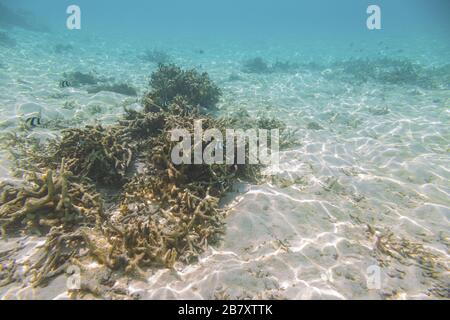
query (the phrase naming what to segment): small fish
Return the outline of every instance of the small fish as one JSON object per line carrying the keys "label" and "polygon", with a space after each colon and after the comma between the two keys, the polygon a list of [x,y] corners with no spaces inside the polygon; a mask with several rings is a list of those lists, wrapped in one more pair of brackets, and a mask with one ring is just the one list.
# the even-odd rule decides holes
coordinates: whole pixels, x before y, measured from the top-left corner
{"label": "small fish", "polygon": [[61,88],[70,87],[71,85],[69,81],[63,80],[59,82],[59,84]]}
{"label": "small fish", "polygon": [[31,126],[29,127],[35,127],[39,125],[41,125],[41,120],[40,116],[35,116],[33,117],[27,118],[25,122],[29,125]]}

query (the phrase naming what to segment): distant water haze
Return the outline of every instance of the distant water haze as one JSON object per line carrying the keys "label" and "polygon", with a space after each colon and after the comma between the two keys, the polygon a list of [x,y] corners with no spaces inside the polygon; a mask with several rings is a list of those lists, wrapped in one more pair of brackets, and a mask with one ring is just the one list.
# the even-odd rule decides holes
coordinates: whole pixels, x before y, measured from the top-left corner
{"label": "distant water haze", "polygon": [[149,36],[158,37],[216,40],[232,39],[236,40],[286,39],[299,41],[305,39],[341,40],[356,39],[370,36],[366,27],[366,8],[373,3],[382,8],[382,32],[384,36],[423,34],[450,34],[450,23],[448,17],[450,10],[450,2],[446,0],[408,0],[388,1],[384,0],[372,1],[363,0],[351,1],[340,1],[320,0],[316,1],[294,0],[229,0],[225,1],[197,0],[190,1],[178,0],[132,0],[128,1],[90,0],[46,0],[40,1],[18,0],[16,1],[2,1],[9,6],[16,8],[23,8],[43,18],[56,31],[64,31],[67,16],[65,12],[68,6],[74,4],[80,6],[82,13],[82,32],[136,38]]}

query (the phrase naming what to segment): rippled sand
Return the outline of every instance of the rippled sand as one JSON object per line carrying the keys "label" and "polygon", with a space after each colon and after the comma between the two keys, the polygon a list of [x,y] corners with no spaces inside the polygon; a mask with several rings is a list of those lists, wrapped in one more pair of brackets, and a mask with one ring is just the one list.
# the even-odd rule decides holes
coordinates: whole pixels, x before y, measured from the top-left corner
{"label": "rippled sand", "polygon": [[[121,279],[131,291],[142,298],[154,299],[175,298],[197,299],[226,298],[333,299],[428,298],[448,297],[449,280],[450,154],[450,90],[427,90],[411,86],[389,86],[377,83],[355,84],[334,79],[322,71],[306,70],[296,73],[263,75],[241,74],[239,70],[242,58],[256,56],[262,52],[227,50],[212,48],[203,55],[194,54],[194,48],[188,46],[172,50],[174,62],[207,70],[223,89],[224,95],[218,113],[225,114],[244,107],[251,115],[263,111],[286,122],[290,128],[296,130],[296,144],[281,154],[279,171],[273,172],[267,168],[273,177],[262,185],[236,185],[235,190],[223,203],[230,208],[227,219],[227,231],[221,244],[204,252],[198,263],[188,266],[177,266],[176,270],[156,270],[148,272],[148,279]],[[108,92],[90,95],[82,88],[58,88],[63,72],[95,70],[99,75],[126,82],[145,93],[149,75],[156,67],[137,59],[143,48],[121,42],[113,47],[96,39],[82,39],[71,53],[59,54],[52,52],[51,46],[65,39],[54,40],[51,35],[40,36],[41,42],[36,43],[34,33],[17,31],[16,37],[20,39],[18,47],[1,50],[0,89],[1,130],[10,130],[16,126],[21,115],[41,109],[44,120],[60,118],[73,125],[82,125],[95,122],[112,123],[120,116],[123,106],[139,106],[136,99]],[[3,298],[65,298],[65,276],[59,276],[46,288],[29,289],[12,285],[0,289]],[[23,245],[17,255],[23,258],[32,253],[32,248],[43,243],[37,237],[1,241],[0,252]],[[380,267],[380,288],[367,288],[372,266]],[[49,130],[36,128],[30,134],[44,139],[56,133]],[[9,178],[9,164],[3,154],[0,171],[5,180]],[[232,73],[238,74],[238,80],[228,80]],[[94,106],[99,106],[102,112],[96,114]]]}

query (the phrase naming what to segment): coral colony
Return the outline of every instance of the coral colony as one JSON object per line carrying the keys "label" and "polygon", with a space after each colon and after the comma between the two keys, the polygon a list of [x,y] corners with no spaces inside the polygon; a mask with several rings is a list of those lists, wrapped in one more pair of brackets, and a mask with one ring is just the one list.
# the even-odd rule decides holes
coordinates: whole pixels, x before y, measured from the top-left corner
{"label": "coral colony", "polygon": [[[151,90],[142,98],[143,111],[126,110],[123,118],[114,125],[104,126],[99,125],[64,129],[59,139],[44,144],[24,138],[20,133],[10,134],[7,143],[18,172],[26,180],[21,186],[5,183],[1,186],[0,224],[3,237],[19,233],[45,235],[46,241],[35,260],[31,261],[25,273],[34,286],[42,286],[51,278],[64,272],[69,265],[78,265],[84,270],[85,266],[94,261],[110,272],[121,274],[142,275],[148,267],[173,267],[175,262],[190,263],[209,245],[218,242],[224,230],[224,210],[219,207],[219,200],[237,179],[255,180],[259,178],[262,165],[237,160],[238,154],[228,163],[175,164],[170,157],[176,142],[172,141],[170,132],[180,128],[185,134],[194,135],[198,120],[205,130],[212,129],[225,134],[226,128],[247,129],[263,124],[269,129],[283,129],[282,123],[265,118],[246,121],[246,127],[239,127],[239,121],[233,117],[217,119],[200,112],[214,107],[220,96],[220,91],[206,73],[200,74],[194,70],[185,71],[174,65],[161,65],[151,77]],[[88,293],[103,297],[117,296],[110,287],[92,281],[71,293],[76,296]],[[18,279],[17,266],[14,260],[2,266],[1,286]],[[92,76],[75,73],[68,76],[74,83],[97,82]],[[200,139],[196,146],[202,153],[209,145]],[[235,146],[223,145],[224,151]]]}

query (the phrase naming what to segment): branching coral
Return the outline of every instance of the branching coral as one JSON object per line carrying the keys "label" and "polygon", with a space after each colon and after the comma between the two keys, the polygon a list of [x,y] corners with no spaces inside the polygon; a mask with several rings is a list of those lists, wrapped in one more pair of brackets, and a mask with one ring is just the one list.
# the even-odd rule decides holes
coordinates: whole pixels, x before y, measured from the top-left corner
{"label": "branching coral", "polygon": [[31,174],[27,180],[30,186],[19,188],[6,184],[2,185],[1,191],[0,222],[2,230],[2,234],[6,236],[6,229],[11,226],[18,223],[25,225],[27,229],[31,229],[41,233],[41,230],[50,228],[54,226],[77,223],[81,220],[94,219],[102,214],[102,205],[98,194],[93,190],[93,186],[85,180],[81,180],[70,172],[65,170],[63,162],[59,175],[55,176],[52,170],[48,170],[45,174],[39,175],[35,173]]}
{"label": "branching coral", "polygon": [[[62,271],[69,262],[78,263],[94,259],[101,265],[118,272],[131,272],[140,275],[149,267],[172,267],[176,261],[191,262],[210,244],[218,241],[224,230],[224,211],[219,206],[219,200],[234,182],[240,178],[250,179],[259,176],[260,165],[228,163],[218,164],[174,164],[170,156],[175,142],[170,139],[170,132],[174,129],[183,129],[192,134],[195,120],[202,120],[203,129],[213,128],[223,132],[238,122],[230,119],[216,119],[201,113],[197,107],[215,102],[219,92],[206,75],[200,75],[193,71],[185,71],[173,66],[161,66],[159,71],[151,77],[156,83],[160,80],[169,83],[169,88],[157,85],[144,100],[146,105],[143,111],[125,110],[125,115],[117,124],[109,126],[89,126],[64,130],[61,138],[45,145],[31,144],[32,148],[19,136],[11,145],[24,145],[16,154],[17,159],[25,157],[27,161],[18,163],[37,173],[29,175],[26,186],[21,188],[11,185],[3,185],[0,207],[0,221],[5,236],[13,230],[12,226],[25,225],[24,231],[38,231],[46,234],[47,240],[39,252],[29,271],[33,276],[32,283],[37,286]],[[113,202],[108,204],[108,213],[104,213],[101,198],[91,180],[99,185],[112,184],[121,191]],[[267,118],[262,118],[254,123],[265,128],[281,127],[283,123]],[[126,177],[128,169],[132,166],[140,168],[133,177]],[[101,290],[95,285],[89,284],[88,290],[98,293],[108,291]],[[201,140],[201,151],[205,150],[208,142]]]}
{"label": "branching coral", "polygon": [[148,99],[161,106],[166,107],[172,103],[179,96],[183,97],[188,104],[194,107],[213,108],[219,100],[222,91],[212,82],[207,73],[199,73],[195,70],[184,70],[172,64],[167,65],[159,65],[158,70],[152,74],[150,82],[151,90],[144,100]]}
{"label": "branching coral", "polygon": [[74,72],[64,73],[63,76],[65,80],[69,82],[71,86],[78,87],[84,85],[96,85],[96,84],[101,81],[95,75],[91,74],[87,74],[77,71]]}

